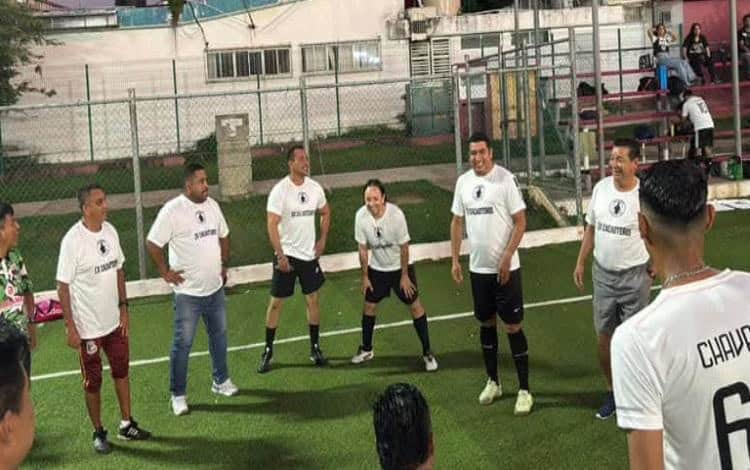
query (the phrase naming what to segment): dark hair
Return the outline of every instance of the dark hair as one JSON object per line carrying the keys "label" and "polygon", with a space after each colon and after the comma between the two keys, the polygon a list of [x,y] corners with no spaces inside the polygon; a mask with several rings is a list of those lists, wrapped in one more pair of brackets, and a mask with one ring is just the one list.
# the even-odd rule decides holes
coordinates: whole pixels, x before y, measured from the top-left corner
{"label": "dark hair", "polygon": [[80,210],[82,211],[84,206],[89,200],[91,192],[95,190],[100,190],[105,191],[98,183],[92,183],[88,185],[79,189],[77,193],[77,197],[79,205]]}
{"label": "dark hair", "polygon": [[488,148],[491,148],[490,143],[490,139],[484,132],[478,131],[472,134],[468,140],[469,144],[474,143],[485,142]]}
{"label": "dark hair", "polygon": [[0,315],[0,422],[8,411],[15,414],[20,413],[25,385],[27,380],[21,360],[27,346],[26,338],[20,330]]}
{"label": "dark hair", "polygon": [[750,18],[750,14],[745,14],[747,15],[744,15],[742,19],[743,23],[749,18]]}
{"label": "dark hair", "polygon": [[640,145],[636,140],[628,138],[619,138],[614,141],[613,146],[616,147],[624,147],[628,148],[628,156],[631,161],[640,159]]}
{"label": "dark hair", "polygon": [[654,163],[647,171],[641,173],[639,196],[641,204],[667,225],[684,228],[697,220],[705,212],[708,188],[708,179],[705,170],[697,163],[691,160],[673,160]]}
{"label": "dark hair", "polygon": [[414,468],[426,461],[430,455],[430,439],[432,431],[429,408],[423,395],[415,386],[403,383],[398,383],[389,386],[377,399],[374,405],[374,424],[376,439],[376,446],[382,468],[386,470],[398,470]]}
{"label": "dark hair", "polygon": [[379,179],[375,178],[373,179],[369,179],[366,183],[363,189],[363,192],[367,190],[370,187],[377,187],[386,200],[387,200],[386,192],[385,188],[383,184]]}
{"label": "dark hair", "polygon": [[304,152],[304,146],[298,144],[294,144],[287,152],[287,160],[288,162],[293,160],[295,151],[299,150],[303,150]]}
{"label": "dark hair", "polygon": [[205,171],[205,167],[201,164],[196,162],[192,162],[185,165],[184,170],[184,177],[185,183],[193,177],[195,173],[202,170]]}
{"label": "dark hair", "polygon": [[10,204],[0,200],[0,229],[4,227],[5,219],[7,215],[13,216],[14,212],[13,208]]}

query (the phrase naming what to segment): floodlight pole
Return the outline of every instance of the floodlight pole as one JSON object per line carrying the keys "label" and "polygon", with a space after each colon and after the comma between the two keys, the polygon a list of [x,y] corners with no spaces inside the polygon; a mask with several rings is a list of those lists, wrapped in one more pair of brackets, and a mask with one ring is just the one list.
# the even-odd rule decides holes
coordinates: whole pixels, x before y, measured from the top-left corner
{"label": "floodlight pole", "polygon": [[732,93],[733,105],[733,117],[735,140],[735,155],[742,156],[742,141],[740,101],[739,80],[739,59],[737,29],[737,4],[736,0],[730,0],[730,26],[731,48]]}
{"label": "floodlight pole", "polygon": [[[600,175],[600,179],[606,177],[604,139],[603,108],[602,85],[602,78],[600,50],[599,6],[599,0],[592,0],[593,43],[594,75],[595,73],[597,129],[598,153]],[[572,89],[571,94],[577,91]]]}

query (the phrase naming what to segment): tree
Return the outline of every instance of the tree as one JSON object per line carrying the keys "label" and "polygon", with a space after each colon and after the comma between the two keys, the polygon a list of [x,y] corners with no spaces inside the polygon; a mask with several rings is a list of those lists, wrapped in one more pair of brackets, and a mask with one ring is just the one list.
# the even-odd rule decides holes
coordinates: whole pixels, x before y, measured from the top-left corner
{"label": "tree", "polygon": [[43,22],[34,16],[28,7],[13,0],[0,0],[0,106],[14,104],[24,92],[39,92],[51,97],[55,94],[54,90],[33,87],[28,80],[17,81],[13,80],[19,75],[18,67],[36,63],[35,72],[41,75],[41,67],[37,62],[43,57],[32,50],[34,46],[54,45],[58,43],[44,37],[45,27]]}
{"label": "tree", "polygon": [[168,0],[168,7],[171,13],[170,22],[172,27],[176,27],[178,24],[185,4],[185,0]]}

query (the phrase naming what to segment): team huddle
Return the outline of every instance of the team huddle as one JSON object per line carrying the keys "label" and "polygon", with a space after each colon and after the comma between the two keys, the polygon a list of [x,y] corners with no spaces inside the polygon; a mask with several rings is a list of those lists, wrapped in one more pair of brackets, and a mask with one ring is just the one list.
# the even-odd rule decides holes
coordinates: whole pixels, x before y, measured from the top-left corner
{"label": "team huddle", "polygon": [[[707,204],[707,177],[701,168],[690,162],[660,162],[638,178],[639,147],[634,141],[616,141],[609,164],[613,175],[596,184],[586,218],[586,227],[574,273],[574,283],[583,290],[586,258],[593,252],[593,307],[600,365],[610,390],[596,416],[604,420],[616,414],[619,426],[628,431],[631,468],[749,468],[750,464],[750,321],[747,304],[750,275],[735,270],[716,271],[703,263],[704,235],[714,222],[714,208]],[[523,327],[524,309],[519,248],[526,229],[526,203],[512,173],[494,163],[490,140],[479,132],[468,139],[471,168],[457,179],[451,210],[451,276],[458,285],[465,280],[459,256],[465,233],[469,244],[469,279],[487,380],[477,400],[487,406],[503,394],[498,372],[498,316],[507,336],[518,379],[515,415],[529,415],[535,403],[529,387],[529,346]],[[129,317],[123,254],[117,230],[108,222],[105,190],[94,183],[78,192],[82,218],[63,236],[56,277],[69,346],[79,353],[86,405],[93,428],[94,450],[105,454],[112,451],[101,418],[102,350],[109,360],[121,414],[117,437],[126,440],[147,440],[151,435],[132,418],[129,384]],[[175,416],[188,414],[187,379],[188,361],[199,318],[206,326],[212,369],[212,392],[228,397],[238,393],[227,364],[227,321],[224,289],[231,252],[229,227],[218,203],[209,197],[206,170],[197,163],[186,165],[184,192],[162,206],[147,236],[147,250],[159,273],[174,291],[174,328],[170,359],[170,405]],[[326,280],[318,260],[325,251],[332,215],[323,187],[309,177],[310,165],[304,148],[296,146],[287,153],[289,175],[274,186],[267,199],[267,231],[273,253],[273,272],[265,325],[265,345],[256,371],[266,374],[273,369],[274,342],[284,301],[293,295],[298,281],[304,296],[310,337],[310,362],[320,368],[329,363],[320,344],[321,309],[318,295]],[[430,340],[427,312],[420,298],[415,267],[410,260],[408,223],[402,209],[388,200],[384,184],[375,178],[363,186],[363,205],[355,215],[354,238],[358,245],[363,300],[361,343],[350,362],[357,365],[374,359],[374,335],[377,305],[392,293],[408,307],[421,348],[421,362],[427,372],[438,371],[438,361]],[[661,294],[649,305],[652,280],[656,275],[663,280]],[[29,300],[30,288],[16,293],[19,312]],[[22,323],[31,345],[35,342],[33,329]],[[23,363],[30,378],[31,360],[28,350]],[[18,279],[27,279],[26,272],[18,269]]]}

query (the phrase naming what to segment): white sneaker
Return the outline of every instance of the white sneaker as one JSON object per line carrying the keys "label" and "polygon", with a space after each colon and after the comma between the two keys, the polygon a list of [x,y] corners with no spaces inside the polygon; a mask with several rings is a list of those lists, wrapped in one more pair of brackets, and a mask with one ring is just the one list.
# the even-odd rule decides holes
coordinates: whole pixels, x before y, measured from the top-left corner
{"label": "white sneaker", "polygon": [[487,382],[483,390],[479,396],[479,403],[483,405],[488,405],[492,403],[496,398],[500,398],[502,395],[502,388],[499,382],[497,383],[490,378],[488,378]]}
{"label": "white sneaker", "polygon": [[526,415],[530,413],[532,409],[534,401],[532,395],[526,390],[521,389],[518,393],[514,413],[516,415]]}
{"label": "white sneaker", "polygon": [[351,359],[351,363],[355,364],[359,364],[374,359],[374,350],[367,351],[363,350],[363,346],[359,346],[357,352]]}
{"label": "white sneaker", "polygon": [[237,386],[231,381],[228,377],[222,384],[216,384],[214,381],[212,384],[212,392],[218,394],[229,397],[237,394],[239,390]]}
{"label": "white sneaker", "polygon": [[424,356],[423,355],[423,360],[425,364],[425,370],[428,372],[433,372],[437,370],[438,368],[438,364],[434,356],[431,353]]}
{"label": "white sneaker", "polygon": [[179,416],[187,414],[189,410],[185,394],[182,396],[171,396],[171,405],[174,415]]}

